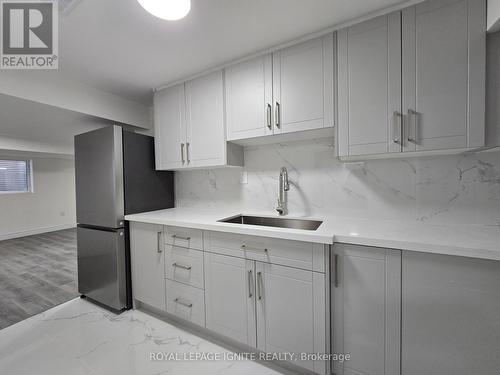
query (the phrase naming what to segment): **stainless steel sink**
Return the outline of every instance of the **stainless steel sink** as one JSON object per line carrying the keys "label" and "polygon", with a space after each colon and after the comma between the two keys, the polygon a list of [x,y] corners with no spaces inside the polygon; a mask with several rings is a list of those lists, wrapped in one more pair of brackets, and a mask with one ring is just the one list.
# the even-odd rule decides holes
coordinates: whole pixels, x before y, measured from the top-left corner
{"label": "stainless steel sink", "polygon": [[322,223],[322,221],[315,220],[297,219],[270,217],[265,217],[241,215],[231,217],[219,220],[217,221],[221,222],[238,224],[255,225],[273,227],[277,227],[295,229],[309,230],[313,231],[317,229]]}

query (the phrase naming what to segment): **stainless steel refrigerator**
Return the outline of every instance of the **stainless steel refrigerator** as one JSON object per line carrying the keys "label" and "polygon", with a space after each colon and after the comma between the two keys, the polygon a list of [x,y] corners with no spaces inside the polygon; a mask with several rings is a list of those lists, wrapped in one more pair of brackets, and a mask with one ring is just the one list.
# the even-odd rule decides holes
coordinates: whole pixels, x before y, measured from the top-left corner
{"label": "stainless steel refrigerator", "polygon": [[174,207],[174,191],[173,172],[156,171],[154,164],[154,141],[152,137],[123,130],[121,126],[109,126],[97,130],[75,136],[76,207],[77,223],[78,289],[82,295],[113,310],[122,310],[131,308],[131,286],[128,225],[123,215]]}

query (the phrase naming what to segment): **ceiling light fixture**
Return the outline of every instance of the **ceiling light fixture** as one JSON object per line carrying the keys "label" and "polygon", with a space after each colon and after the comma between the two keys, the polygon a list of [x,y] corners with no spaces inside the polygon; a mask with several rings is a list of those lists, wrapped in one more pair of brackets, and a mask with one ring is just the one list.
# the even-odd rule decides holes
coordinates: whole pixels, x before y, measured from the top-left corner
{"label": "ceiling light fixture", "polygon": [[147,11],[153,15],[159,18],[172,21],[181,19],[185,17],[189,12],[191,7],[191,0],[137,0],[142,7]]}

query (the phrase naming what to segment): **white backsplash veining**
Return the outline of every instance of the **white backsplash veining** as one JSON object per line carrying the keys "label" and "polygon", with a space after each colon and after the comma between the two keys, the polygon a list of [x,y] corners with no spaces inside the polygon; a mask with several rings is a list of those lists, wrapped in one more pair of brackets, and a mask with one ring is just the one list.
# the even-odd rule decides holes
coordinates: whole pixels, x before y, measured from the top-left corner
{"label": "white backsplash veining", "polygon": [[[341,216],[375,219],[387,219],[444,224],[465,224],[500,225],[500,152],[494,152],[459,155],[369,161],[362,164],[345,164],[334,158],[334,139],[321,140],[259,146],[245,147],[245,167],[208,170],[184,171],[176,173],[176,205],[180,207],[233,209],[237,212],[247,210],[273,211],[276,206],[279,169],[283,165],[289,170],[290,190],[288,194],[289,216],[318,216],[324,213]],[[248,184],[240,184],[241,170],[248,171]]]}

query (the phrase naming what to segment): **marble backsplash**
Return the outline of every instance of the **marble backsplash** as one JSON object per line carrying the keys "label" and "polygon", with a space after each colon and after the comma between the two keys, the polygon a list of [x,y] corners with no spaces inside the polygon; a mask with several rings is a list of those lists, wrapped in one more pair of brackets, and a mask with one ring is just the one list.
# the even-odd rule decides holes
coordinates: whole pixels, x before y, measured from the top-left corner
{"label": "marble backsplash", "polygon": [[[446,156],[379,160],[350,164],[340,162],[334,157],[333,138],[312,141],[247,147],[245,151],[245,167],[176,172],[176,203],[178,207],[235,209],[235,211],[254,210],[274,211],[277,199],[278,174],[281,166],[286,166],[289,172],[290,188],[288,195],[289,216],[315,216],[325,213],[334,215],[370,219],[388,219],[424,222],[438,224],[461,224],[500,225],[500,152],[488,152]],[[246,184],[239,183],[242,170],[247,172],[248,180]]]}

